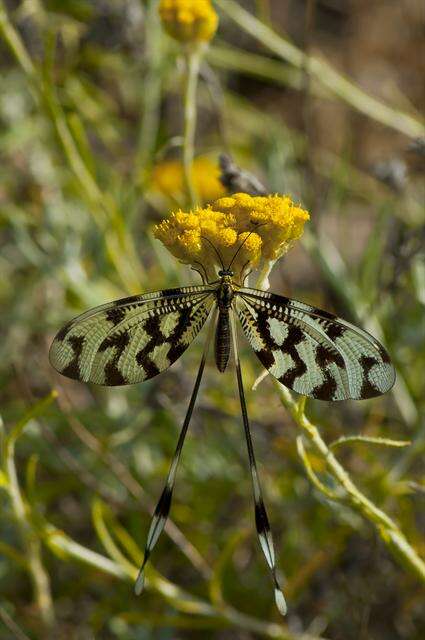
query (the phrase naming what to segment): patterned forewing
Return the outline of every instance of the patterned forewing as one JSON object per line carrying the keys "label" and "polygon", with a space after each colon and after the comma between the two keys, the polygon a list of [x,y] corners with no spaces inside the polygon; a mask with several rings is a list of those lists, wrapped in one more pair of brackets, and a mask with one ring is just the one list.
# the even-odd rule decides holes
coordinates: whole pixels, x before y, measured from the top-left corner
{"label": "patterned forewing", "polygon": [[262,364],[284,385],[301,394],[323,400],[363,399],[381,395],[393,386],[395,379],[394,369],[384,348],[368,333],[329,313],[297,301],[263,291],[243,288],[237,292],[236,309],[245,334]]}
{"label": "patterned forewing", "polygon": [[50,362],[63,375],[77,380],[109,386],[131,384],[151,378],[169,367],[186,349],[196,336],[208,317],[214,298],[209,287],[198,286],[173,289],[127,298],[90,310],[68,323],[55,337],[50,352]]}

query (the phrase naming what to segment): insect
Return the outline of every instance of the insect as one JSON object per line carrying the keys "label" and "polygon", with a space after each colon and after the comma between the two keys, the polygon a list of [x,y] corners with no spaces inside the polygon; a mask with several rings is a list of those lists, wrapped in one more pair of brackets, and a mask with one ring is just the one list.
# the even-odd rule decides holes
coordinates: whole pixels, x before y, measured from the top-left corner
{"label": "insect", "polygon": [[260,544],[273,578],[276,603],[282,615],[286,614],[286,604],[277,574],[273,542],[258,475],[248,417],[240,363],[235,317],[239,318],[242,330],[263,366],[286,387],[300,394],[325,401],[372,398],[388,391],[395,382],[395,371],[385,350],[373,337],[361,329],[329,313],[295,300],[261,290],[246,287],[235,281],[232,266],[242,244],[226,267],[217,248],[212,244],[221,264],[217,280],[209,282],[200,270],[203,285],[170,289],[124,298],[90,310],[65,325],[54,338],[50,352],[52,366],[63,375],[80,381],[109,386],[133,384],[152,378],[169,367],[182,355],[211,315],[206,342],[186,415],[166,482],[153,516],[148,534],[143,562],[135,586],[137,595],[143,590],[145,565],[165,525],[170,509],[178,463],[200,385],[212,337],[215,332],[214,347],[215,363],[220,372],[226,371],[233,346],[238,389],[252,480],[255,508],[255,522]]}

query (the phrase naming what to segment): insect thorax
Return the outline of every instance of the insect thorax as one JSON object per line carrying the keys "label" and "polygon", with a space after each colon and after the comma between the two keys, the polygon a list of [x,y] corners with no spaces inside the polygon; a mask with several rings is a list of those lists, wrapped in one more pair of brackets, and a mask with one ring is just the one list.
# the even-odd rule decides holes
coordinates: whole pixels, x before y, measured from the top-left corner
{"label": "insect thorax", "polygon": [[220,311],[228,311],[231,306],[234,295],[234,287],[232,283],[231,276],[224,275],[226,276],[222,276],[221,281],[216,291],[217,303]]}

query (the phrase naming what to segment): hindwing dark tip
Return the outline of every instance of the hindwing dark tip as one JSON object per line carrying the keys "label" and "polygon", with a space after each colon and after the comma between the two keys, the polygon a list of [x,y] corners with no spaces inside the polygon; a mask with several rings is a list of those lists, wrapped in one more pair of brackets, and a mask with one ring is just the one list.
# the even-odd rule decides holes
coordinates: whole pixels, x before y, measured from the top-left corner
{"label": "hindwing dark tip", "polygon": [[155,510],[155,515],[165,518],[168,516],[170,509],[172,496],[172,492],[171,488],[167,485],[164,489],[162,493],[159,501]]}
{"label": "hindwing dark tip", "polygon": [[267,532],[270,531],[270,527],[267,515],[263,501],[259,500],[255,505],[255,518],[256,528],[259,533]]}

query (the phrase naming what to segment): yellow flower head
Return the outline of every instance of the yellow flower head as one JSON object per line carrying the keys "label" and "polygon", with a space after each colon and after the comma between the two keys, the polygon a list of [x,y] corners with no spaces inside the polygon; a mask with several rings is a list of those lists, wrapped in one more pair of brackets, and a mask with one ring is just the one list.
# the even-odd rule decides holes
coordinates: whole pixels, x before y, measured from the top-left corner
{"label": "yellow flower head", "polygon": [[289,196],[276,195],[256,197],[243,193],[239,193],[221,198],[205,208],[199,208],[189,212],[180,211],[173,213],[169,219],[164,220],[154,228],[154,234],[177,259],[196,268],[202,265],[209,281],[215,280],[219,270],[230,265],[236,281],[241,282],[246,271],[261,266],[260,264],[276,260],[286,252],[295,240],[301,237],[305,223],[310,217],[307,211],[295,205]]}
{"label": "yellow flower head", "polygon": [[159,11],[163,27],[171,36],[181,42],[187,43],[200,42],[207,42],[211,40],[215,33],[218,25],[218,16],[213,7],[210,0],[160,0]]}
{"label": "yellow flower head", "polygon": [[[192,166],[192,178],[195,189],[201,201],[205,203],[216,199],[225,194],[225,190],[219,179],[220,171],[216,163],[206,156],[200,156],[195,159]],[[152,183],[153,189],[174,200],[180,201],[183,197],[184,191],[183,168],[182,162],[177,160],[167,160],[156,165],[153,171],[152,178]]]}

